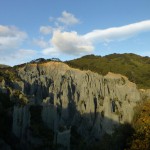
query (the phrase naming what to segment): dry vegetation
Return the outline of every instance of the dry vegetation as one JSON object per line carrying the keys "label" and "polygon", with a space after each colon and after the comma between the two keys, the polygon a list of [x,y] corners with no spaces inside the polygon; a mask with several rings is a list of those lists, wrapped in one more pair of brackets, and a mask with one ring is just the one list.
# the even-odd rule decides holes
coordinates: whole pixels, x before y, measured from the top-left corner
{"label": "dry vegetation", "polygon": [[135,112],[135,116],[133,122],[133,127],[135,131],[135,132],[132,137],[131,148],[131,150],[150,150],[150,100],[148,101],[146,101],[142,104],[137,106]]}

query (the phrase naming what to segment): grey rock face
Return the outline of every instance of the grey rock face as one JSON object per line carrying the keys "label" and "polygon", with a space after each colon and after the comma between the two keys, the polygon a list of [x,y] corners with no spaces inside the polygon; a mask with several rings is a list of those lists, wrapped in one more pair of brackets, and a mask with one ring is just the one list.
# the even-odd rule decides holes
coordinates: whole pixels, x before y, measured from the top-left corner
{"label": "grey rock face", "polygon": [[23,107],[18,106],[14,106],[13,115],[13,122],[12,131],[21,141],[23,138],[23,141],[26,135],[27,135],[28,129],[30,122],[30,116],[29,107],[28,105]]}
{"label": "grey rock face", "polygon": [[11,150],[10,146],[6,143],[4,143],[6,142],[1,139],[0,140],[0,149],[3,150]]}
{"label": "grey rock face", "polygon": [[57,139],[56,143],[62,145],[64,148],[64,150],[67,150],[65,149],[70,150],[70,130],[66,130],[66,131],[56,133],[57,138],[56,141]]}
{"label": "grey rock face", "polygon": [[45,123],[48,127],[52,129],[57,133],[61,127],[65,127],[67,131],[71,126],[75,126],[80,134],[88,140],[90,138],[96,139],[100,139],[104,132],[112,133],[115,126],[116,126],[120,123],[131,122],[133,115],[133,108],[136,104],[141,98],[139,91],[137,89],[135,84],[130,82],[127,78],[121,75],[110,73],[106,76],[102,76],[96,73],[89,71],[80,71],[80,70],[71,68],[65,64],[58,62],[47,62],[49,63],[37,64],[29,64],[25,66],[18,69],[18,74],[24,82],[24,86],[21,84],[22,91],[26,94],[32,96],[35,104],[43,105],[42,118]]}

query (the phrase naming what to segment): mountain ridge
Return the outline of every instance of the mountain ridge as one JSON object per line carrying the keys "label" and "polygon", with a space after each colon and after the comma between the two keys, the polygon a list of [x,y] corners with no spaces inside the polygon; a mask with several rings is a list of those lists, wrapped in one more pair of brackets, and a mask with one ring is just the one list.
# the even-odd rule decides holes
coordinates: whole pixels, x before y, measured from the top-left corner
{"label": "mountain ridge", "polygon": [[[109,72],[112,72],[117,74],[121,74],[127,77],[128,77],[129,80],[137,84],[138,88],[145,89],[150,89],[150,77],[149,79],[150,73],[150,57],[146,56],[145,57],[135,54],[131,53],[127,53],[121,54],[113,53],[115,54],[111,54],[104,56],[98,56],[91,54],[93,55],[86,55],[76,59],[68,61],[64,61],[64,62],[57,58],[53,58],[49,59],[39,58],[26,63],[17,65],[13,67],[10,68],[17,68],[17,67],[32,63],[31,64],[37,63],[38,64],[52,61],[57,62],[61,62],[65,63],[71,67],[73,68],[77,68],[81,70],[90,70],[94,72],[97,72],[98,74],[105,75]],[[5,68],[7,67],[2,67]]]}
{"label": "mountain ridge", "polygon": [[[59,144],[63,145],[69,149],[70,145],[77,148],[75,142],[80,142],[76,138],[76,134],[86,143],[90,143],[98,141],[102,138],[105,133],[112,134],[114,130],[114,128],[126,122],[131,122],[134,114],[133,108],[141,99],[140,91],[137,90],[136,84],[131,82],[124,76],[117,74],[110,73],[106,76],[100,75],[89,70],[85,71],[70,67],[66,64],[61,62],[49,61],[50,62],[34,63],[30,63],[17,67],[6,69],[2,69],[1,76],[4,78],[0,80],[0,93],[7,94],[11,102],[13,102],[13,109],[11,109],[12,119],[12,134],[20,140],[20,147],[23,142],[27,146],[38,146],[38,142],[34,143],[34,135],[38,136],[40,146],[45,145],[44,141],[50,140],[46,133],[45,128],[48,132],[51,129],[52,139],[49,144]],[[55,135],[58,139],[54,140]],[[33,143],[29,145],[29,141]]]}
{"label": "mountain ridge", "polygon": [[[68,63],[57,61],[39,59],[28,63],[12,67],[0,69],[0,109],[0,115],[2,119],[0,126],[0,142],[4,144],[6,148],[10,145],[14,149],[21,150],[25,149],[29,150],[41,148],[41,147],[45,149],[49,148],[56,149],[59,145],[63,150],[87,149],[91,150],[94,144],[101,144],[97,147],[105,146],[104,150],[109,149],[115,150],[117,145],[119,150],[128,147],[127,144],[128,136],[130,139],[133,132],[131,124],[134,116],[134,109],[137,105],[150,97],[149,90],[139,90],[136,84],[128,80],[126,76],[109,72],[105,75],[99,74],[98,72],[80,68],[70,67]],[[114,144],[112,147],[108,146],[109,141],[105,144],[102,137],[107,138]],[[84,56],[87,57],[91,57],[95,60],[95,56]],[[17,139],[18,144],[14,143],[14,139]],[[7,129],[3,130],[6,125]],[[9,120],[9,124],[5,120]],[[123,134],[127,131],[127,134]],[[6,131],[6,136],[4,131]],[[121,135],[122,141],[120,138]]]}
{"label": "mountain ridge", "polygon": [[98,73],[104,75],[108,73],[109,72],[118,73],[126,76],[130,79],[129,80],[137,84],[139,88],[150,88],[150,78],[149,80],[150,72],[150,57],[143,57],[135,54],[129,53],[122,54],[118,54],[114,53],[116,54],[112,54],[101,57],[103,56],[99,56],[91,55],[83,56],[83,57],[68,61],[64,62],[66,63],[70,66],[72,67],[79,68],[82,70],[90,70]]}

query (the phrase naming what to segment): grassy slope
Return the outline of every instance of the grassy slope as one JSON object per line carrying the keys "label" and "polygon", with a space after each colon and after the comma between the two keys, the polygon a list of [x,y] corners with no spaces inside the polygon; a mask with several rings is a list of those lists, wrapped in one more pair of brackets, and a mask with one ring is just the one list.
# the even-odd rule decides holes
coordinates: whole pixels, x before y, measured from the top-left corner
{"label": "grassy slope", "polygon": [[84,56],[80,58],[73,60],[65,62],[72,67],[79,68],[82,70],[90,70],[104,75],[108,73],[110,71],[116,73],[122,74],[128,77],[130,81],[135,82],[138,86],[140,88],[150,88],[150,57],[144,57],[133,54],[110,54],[112,55],[103,56],[105,57],[90,55]]}

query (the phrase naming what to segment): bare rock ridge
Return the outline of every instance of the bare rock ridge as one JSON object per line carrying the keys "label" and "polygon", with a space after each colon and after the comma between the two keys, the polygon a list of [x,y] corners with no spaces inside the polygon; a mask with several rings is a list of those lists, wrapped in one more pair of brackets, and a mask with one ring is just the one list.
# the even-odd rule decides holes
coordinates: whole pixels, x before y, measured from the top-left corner
{"label": "bare rock ridge", "polygon": [[16,69],[18,75],[21,79],[21,81],[13,81],[13,88],[22,92],[26,96],[28,100],[28,104],[23,107],[18,106],[14,106],[13,117],[13,132],[16,136],[23,139],[28,132],[31,120],[31,114],[29,110],[31,105],[39,105],[42,107],[41,112],[41,117],[45,125],[54,132],[54,143],[61,144],[69,148],[71,129],[73,126],[79,134],[87,141],[100,140],[104,133],[111,134],[115,127],[126,122],[131,122],[134,114],[133,108],[141,99],[141,95],[135,84],[129,81],[126,77],[119,74],[108,73],[106,76],[103,76],[93,72],[89,71],[82,71],[77,69],[71,68],[67,65],[63,63],[59,62],[52,62],[28,64]]}

